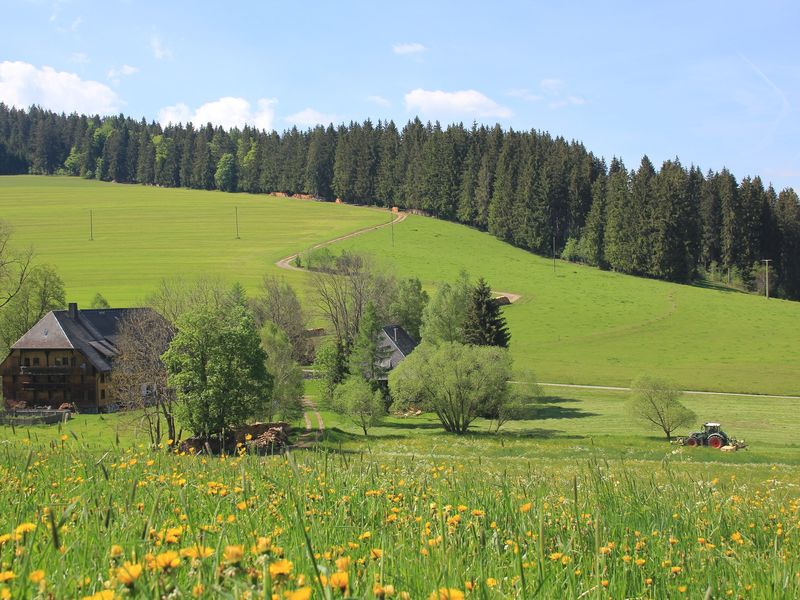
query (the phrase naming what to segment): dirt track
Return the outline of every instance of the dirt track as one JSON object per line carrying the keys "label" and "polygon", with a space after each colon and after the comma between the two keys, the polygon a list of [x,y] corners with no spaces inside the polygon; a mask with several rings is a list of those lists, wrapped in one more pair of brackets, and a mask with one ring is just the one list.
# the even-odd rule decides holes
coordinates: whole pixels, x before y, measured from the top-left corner
{"label": "dirt track", "polygon": [[[356,231],[315,245],[310,248],[313,250],[322,248],[340,241],[361,235],[365,233],[396,224],[402,222],[407,217],[407,213],[399,212],[392,221],[360,229]],[[276,266],[283,269],[299,271],[305,270],[294,265],[293,262],[300,253],[295,253],[276,262]]]}

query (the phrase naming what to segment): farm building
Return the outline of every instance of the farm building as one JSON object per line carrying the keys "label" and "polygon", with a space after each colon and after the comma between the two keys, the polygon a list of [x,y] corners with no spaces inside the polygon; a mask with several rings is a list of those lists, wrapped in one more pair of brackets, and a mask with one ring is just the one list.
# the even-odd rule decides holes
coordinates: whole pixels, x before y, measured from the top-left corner
{"label": "farm building", "polygon": [[403,328],[397,325],[385,325],[379,333],[379,342],[385,358],[381,361],[381,368],[387,372],[393,369],[415,349],[418,344]]}
{"label": "farm building", "polygon": [[28,407],[57,407],[63,403],[73,404],[80,412],[98,412],[106,410],[114,402],[109,384],[115,356],[119,354],[116,344],[121,323],[134,312],[152,310],[147,308],[101,309],[79,310],[77,304],[71,302],[67,310],[50,311],[11,347],[11,352],[0,365],[3,395],[7,406],[19,406],[22,402]]}

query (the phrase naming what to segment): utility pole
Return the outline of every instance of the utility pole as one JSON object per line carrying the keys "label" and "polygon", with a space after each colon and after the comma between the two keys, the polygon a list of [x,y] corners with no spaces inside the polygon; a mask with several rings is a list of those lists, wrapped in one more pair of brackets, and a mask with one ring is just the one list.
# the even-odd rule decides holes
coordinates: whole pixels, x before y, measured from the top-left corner
{"label": "utility pole", "polygon": [[766,269],[766,280],[765,291],[766,299],[769,299],[769,263],[772,262],[772,259],[762,259],[762,261],[765,265]]}
{"label": "utility pole", "polygon": [[236,239],[240,239],[239,231],[238,210],[238,206],[236,206],[235,209],[235,213],[236,233]]}
{"label": "utility pole", "polygon": [[89,240],[93,242],[93,216],[92,209],[90,209],[90,236]]}

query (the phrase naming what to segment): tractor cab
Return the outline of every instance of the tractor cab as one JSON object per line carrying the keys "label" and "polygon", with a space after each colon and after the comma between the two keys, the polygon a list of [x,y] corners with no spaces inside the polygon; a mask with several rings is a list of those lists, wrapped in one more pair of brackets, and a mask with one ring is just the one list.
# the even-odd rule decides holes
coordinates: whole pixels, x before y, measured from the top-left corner
{"label": "tractor cab", "polygon": [[689,446],[708,446],[717,449],[721,448],[729,443],[729,438],[727,434],[721,430],[721,425],[717,422],[707,422],[703,424],[703,431],[693,433],[686,438],[684,443]]}

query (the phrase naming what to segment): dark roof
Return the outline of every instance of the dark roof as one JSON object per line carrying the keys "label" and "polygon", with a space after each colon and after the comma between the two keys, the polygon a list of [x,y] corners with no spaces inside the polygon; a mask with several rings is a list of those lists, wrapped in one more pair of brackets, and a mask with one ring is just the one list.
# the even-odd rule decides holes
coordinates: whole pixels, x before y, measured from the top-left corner
{"label": "dark roof", "polygon": [[410,354],[418,344],[400,325],[387,325],[382,328],[382,330],[388,340],[389,344],[399,351],[404,357]]}
{"label": "dark roof", "polygon": [[144,308],[99,309],[80,310],[76,308],[74,313],[69,310],[59,310],[49,312],[12,346],[11,350],[22,349],[74,349],[80,351],[97,370],[106,372],[111,370],[111,359],[119,353],[116,346],[120,323],[129,315],[137,311],[146,311],[152,309]]}

